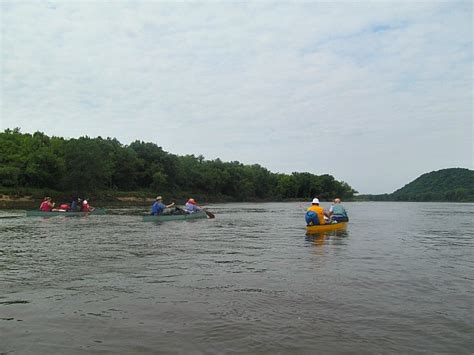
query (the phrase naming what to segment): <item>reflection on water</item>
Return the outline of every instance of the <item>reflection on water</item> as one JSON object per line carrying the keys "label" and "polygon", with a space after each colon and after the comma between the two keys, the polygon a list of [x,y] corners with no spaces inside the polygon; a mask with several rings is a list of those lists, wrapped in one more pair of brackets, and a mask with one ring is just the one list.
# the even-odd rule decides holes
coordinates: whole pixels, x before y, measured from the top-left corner
{"label": "reflection on water", "polygon": [[336,230],[316,233],[306,234],[306,240],[313,243],[317,246],[322,246],[329,243],[336,243],[341,242],[342,239],[349,237],[349,232],[345,229],[341,230]]}
{"label": "reflection on water", "polygon": [[[176,352],[213,353],[232,352],[255,353],[335,353],[470,353],[473,347],[472,290],[473,261],[472,254],[474,204],[346,203],[351,219],[347,229],[305,236],[304,208],[298,203],[209,205],[216,219],[166,222],[160,224],[141,222],[141,215],[146,209],[116,209],[109,215],[84,218],[25,218],[23,211],[0,211],[0,353],[137,353]],[[462,208],[463,213],[449,213]]]}

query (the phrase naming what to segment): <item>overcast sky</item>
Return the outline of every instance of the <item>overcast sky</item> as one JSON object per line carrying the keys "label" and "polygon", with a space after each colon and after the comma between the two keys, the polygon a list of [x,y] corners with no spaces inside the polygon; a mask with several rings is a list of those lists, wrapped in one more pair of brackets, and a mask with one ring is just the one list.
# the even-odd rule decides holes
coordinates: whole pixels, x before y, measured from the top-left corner
{"label": "overcast sky", "polygon": [[348,183],[361,193],[393,192],[423,173],[449,167],[472,167],[473,147],[473,6],[471,1],[280,2],[262,1],[217,2],[95,1],[1,1],[1,129],[20,127],[23,132],[32,133],[38,130],[50,135],[68,137],[90,136],[115,137],[125,145],[137,140],[153,142],[174,154],[202,154],[205,158],[261,165],[274,172],[306,171],[317,174],[329,174]]}

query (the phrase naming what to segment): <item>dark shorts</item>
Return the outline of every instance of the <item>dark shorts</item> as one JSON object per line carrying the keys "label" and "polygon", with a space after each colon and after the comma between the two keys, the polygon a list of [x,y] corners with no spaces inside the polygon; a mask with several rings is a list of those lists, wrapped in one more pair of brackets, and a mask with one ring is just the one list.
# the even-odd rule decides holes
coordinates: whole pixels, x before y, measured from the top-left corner
{"label": "dark shorts", "polygon": [[331,218],[331,220],[339,222],[348,222],[349,220],[347,216],[337,215],[332,215]]}
{"label": "dark shorts", "polygon": [[307,225],[319,225],[319,219],[316,213],[312,211],[308,211],[305,216],[305,218]]}

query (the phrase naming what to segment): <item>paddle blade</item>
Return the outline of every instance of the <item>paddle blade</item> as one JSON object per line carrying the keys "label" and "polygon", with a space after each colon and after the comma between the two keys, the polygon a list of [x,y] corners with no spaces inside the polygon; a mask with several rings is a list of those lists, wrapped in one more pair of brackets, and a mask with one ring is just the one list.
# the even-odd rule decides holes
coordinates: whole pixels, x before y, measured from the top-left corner
{"label": "paddle blade", "polygon": [[212,213],[206,210],[205,211],[205,212],[210,219],[215,218],[215,215]]}

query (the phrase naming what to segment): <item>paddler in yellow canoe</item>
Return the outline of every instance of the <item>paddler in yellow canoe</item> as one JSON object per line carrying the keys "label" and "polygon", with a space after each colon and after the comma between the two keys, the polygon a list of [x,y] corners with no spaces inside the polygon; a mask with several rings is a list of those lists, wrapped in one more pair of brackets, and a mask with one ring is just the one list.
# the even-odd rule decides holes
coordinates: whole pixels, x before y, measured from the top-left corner
{"label": "paddler in yellow canoe", "polygon": [[319,204],[320,203],[318,198],[314,198],[312,201],[312,205],[308,208],[305,216],[306,222],[308,226],[315,225],[322,225],[326,224],[326,222],[325,217],[329,219],[329,216]]}

